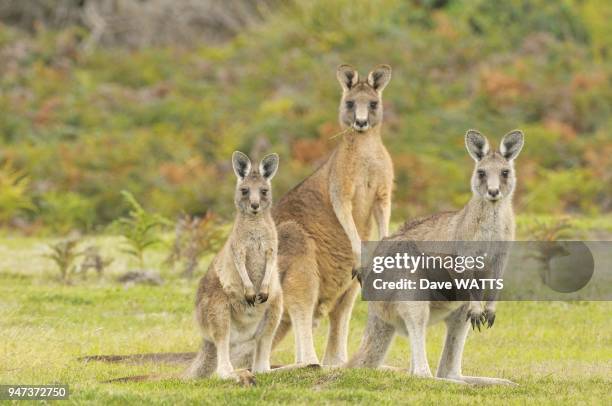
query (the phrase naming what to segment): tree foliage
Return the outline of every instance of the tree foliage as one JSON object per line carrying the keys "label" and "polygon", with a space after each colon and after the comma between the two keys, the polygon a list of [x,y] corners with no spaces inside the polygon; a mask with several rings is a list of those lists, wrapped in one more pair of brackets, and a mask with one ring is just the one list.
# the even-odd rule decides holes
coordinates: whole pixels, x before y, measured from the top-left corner
{"label": "tree foliage", "polygon": [[231,216],[234,184],[229,158],[233,149],[248,150],[253,156],[276,150],[284,163],[275,180],[275,196],[279,196],[310,173],[338,141],[337,107],[340,94],[334,71],[339,63],[355,64],[364,75],[376,63],[389,63],[394,67],[393,79],[385,91],[383,137],[391,153],[396,173],[393,215],[397,220],[461,206],[470,195],[469,176],[472,165],[463,147],[463,135],[468,128],[478,128],[495,142],[510,129],[521,128],[526,134],[526,145],[517,162],[519,184],[515,201],[518,212],[599,214],[612,210],[612,138],[610,134],[612,114],[610,6],[601,0],[512,0],[501,3],[486,0],[441,2],[385,0],[380,2],[328,1],[298,1],[267,15],[264,22],[239,32],[233,39],[218,45],[197,40],[172,46],[156,46],[139,49],[98,47],[87,53],[82,48],[84,37],[79,27],[38,31],[30,36],[0,25],[0,152],[29,178],[23,195],[37,210],[16,210],[0,205],[5,221],[20,216],[25,222],[62,232],[71,228],[94,230],[133,209],[118,191],[129,190],[148,208],[172,218],[183,212],[202,217],[209,209],[227,219]]}

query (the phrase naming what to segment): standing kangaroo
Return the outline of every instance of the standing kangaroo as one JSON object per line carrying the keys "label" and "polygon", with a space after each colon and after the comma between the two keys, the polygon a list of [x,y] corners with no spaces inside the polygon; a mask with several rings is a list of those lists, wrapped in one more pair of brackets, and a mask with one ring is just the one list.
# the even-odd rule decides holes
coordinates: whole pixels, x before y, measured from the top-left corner
{"label": "standing kangaroo", "polygon": [[[486,322],[492,327],[495,317],[495,301],[489,300],[483,310],[481,302],[472,300],[468,302],[417,301],[393,302],[370,302],[367,326],[360,348],[348,363],[347,367],[379,367],[383,362],[390,344],[396,332],[409,336],[411,347],[411,373],[417,376],[432,377],[426,354],[425,338],[427,326],[441,320],[445,321],[447,329],[446,339],[437,372],[437,378],[457,382],[475,384],[513,384],[509,380],[495,378],[463,376],[460,370],[465,341],[469,330],[469,318],[474,326]],[[469,130],[465,137],[467,151],[476,163],[471,180],[473,195],[468,204],[460,211],[442,213],[405,223],[395,234],[385,241],[513,241],[515,234],[515,221],[511,202],[516,181],[513,163],[521,150],[524,138],[521,131],[512,131],[503,137],[499,151],[490,151],[487,139],[477,131]],[[506,261],[506,254],[502,252],[493,259],[491,268],[500,276]]]}
{"label": "standing kangaroo", "polygon": [[270,358],[272,342],[282,314],[282,296],[277,267],[277,233],[271,214],[271,181],[278,168],[278,155],[272,154],[263,158],[258,169],[252,168],[249,158],[237,150],[232,157],[233,168],[238,179],[234,199],[237,212],[232,231],[222,250],[213,260],[206,275],[200,280],[196,298],[196,315],[203,333],[203,345],[185,374],[183,378],[196,378],[208,376],[215,371],[223,379],[233,379],[248,384],[253,383],[253,377],[249,371],[236,371],[231,360],[243,359],[245,353],[253,353],[251,372],[265,372],[270,370]]}
{"label": "standing kangaroo", "polygon": [[273,214],[279,234],[278,260],[282,283],[285,312],[274,342],[279,343],[293,324],[295,339],[295,360],[297,364],[319,364],[313,341],[313,322],[328,314],[330,322],[328,340],[323,362],[326,366],[346,363],[349,320],[359,285],[352,277],[352,270],[359,268],[361,259],[361,240],[369,238],[374,220],[377,224],[380,238],[387,236],[390,215],[393,172],[391,159],[381,139],[381,129],[383,111],[382,94],[391,77],[391,67],[380,64],[362,80],[351,66],[341,65],[336,72],[343,91],[339,109],[339,121],[344,131],[342,139],[326,161],[310,176],[284,196],[275,207]]}

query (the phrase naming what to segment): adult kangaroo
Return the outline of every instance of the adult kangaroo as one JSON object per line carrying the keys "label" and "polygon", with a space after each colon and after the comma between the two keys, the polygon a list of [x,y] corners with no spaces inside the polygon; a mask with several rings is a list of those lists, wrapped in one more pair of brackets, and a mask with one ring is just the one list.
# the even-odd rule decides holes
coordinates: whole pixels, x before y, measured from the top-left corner
{"label": "adult kangaroo", "polygon": [[273,210],[279,238],[278,263],[282,281],[284,313],[275,338],[275,343],[279,343],[293,324],[295,339],[295,360],[297,364],[319,364],[313,341],[313,323],[327,315],[331,321],[323,365],[339,365],[347,362],[347,344],[350,315],[360,285],[352,277],[352,271],[361,267],[361,240],[369,238],[375,221],[380,239],[387,236],[390,216],[393,175],[392,161],[381,139],[381,130],[383,114],[382,92],[391,77],[391,66],[378,65],[363,79],[352,66],[342,65],[337,68],[337,78],[342,88],[342,95],[339,108],[339,121],[343,129],[341,141],[322,165],[311,175],[281,198]]}
{"label": "adult kangaroo", "polygon": [[[508,379],[462,375],[461,366],[464,347],[471,323],[473,328],[486,324],[491,327],[495,320],[496,303],[493,297],[489,298],[484,306],[470,295],[470,301],[369,301],[368,320],[360,348],[346,366],[376,368],[381,366],[396,333],[409,337],[411,348],[411,358],[410,373],[420,377],[432,377],[426,354],[426,327],[443,320],[447,326],[446,338],[436,375],[437,379],[455,382],[481,385],[514,384]],[[487,138],[475,130],[469,130],[465,136],[466,149],[475,162],[471,180],[472,198],[461,210],[441,213],[407,222],[395,233],[386,239],[387,244],[399,241],[478,242],[488,247],[487,242],[513,241],[515,237],[515,223],[512,198],[516,183],[514,163],[524,144],[524,135],[520,130],[511,131],[503,137],[498,150],[491,149]],[[489,265],[494,275],[501,275],[507,262],[507,250],[494,251]],[[373,255],[386,256],[390,246],[380,244]]]}

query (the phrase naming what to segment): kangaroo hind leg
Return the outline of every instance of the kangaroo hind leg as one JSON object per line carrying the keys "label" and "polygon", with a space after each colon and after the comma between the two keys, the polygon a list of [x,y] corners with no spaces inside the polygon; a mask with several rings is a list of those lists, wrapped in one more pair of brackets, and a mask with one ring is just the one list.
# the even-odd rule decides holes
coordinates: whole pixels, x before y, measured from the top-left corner
{"label": "kangaroo hind leg", "polygon": [[506,379],[486,377],[464,376],[461,371],[462,357],[466,339],[469,331],[470,324],[467,320],[467,315],[470,307],[466,305],[461,307],[449,315],[445,321],[447,329],[446,337],[436,376],[440,378],[459,381],[475,385],[517,385],[513,382]]}

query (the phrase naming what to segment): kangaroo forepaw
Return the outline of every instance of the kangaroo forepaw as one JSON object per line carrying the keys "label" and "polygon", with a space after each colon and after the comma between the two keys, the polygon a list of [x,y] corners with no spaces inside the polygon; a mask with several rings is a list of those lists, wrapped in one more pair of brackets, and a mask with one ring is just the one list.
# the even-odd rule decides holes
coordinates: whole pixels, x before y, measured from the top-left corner
{"label": "kangaroo forepaw", "polygon": [[472,329],[478,328],[479,331],[481,331],[481,326],[484,326],[486,320],[484,312],[480,311],[475,311],[469,310],[466,317],[466,321],[470,320],[472,327]]}
{"label": "kangaroo forepaw", "polygon": [[361,270],[357,268],[354,268],[352,271],[352,279],[354,279],[356,278],[360,285],[361,287],[362,285],[362,277]]}
{"label": "kangaroo forepaw", "polygon": [[257,299],[257,303],[264,303],[268,300],[269,294],[266,292],[260,292],[259,294],[258,292],[256,299]]}
{"label": "kangaroo forepaw", "polygon": [[495,321],[496,316],[495,311],[489,310],[485,310],[484,315],[484,319],[486,322],[487,328],[491,328],[493,325]]}
{"label": "kangaroo forepaw", "polygon": [[245,294],[245,300],[248,306],[254,306],[256,301],[257,297],[254,291],[250,291],[246,290],[248,291]]}

